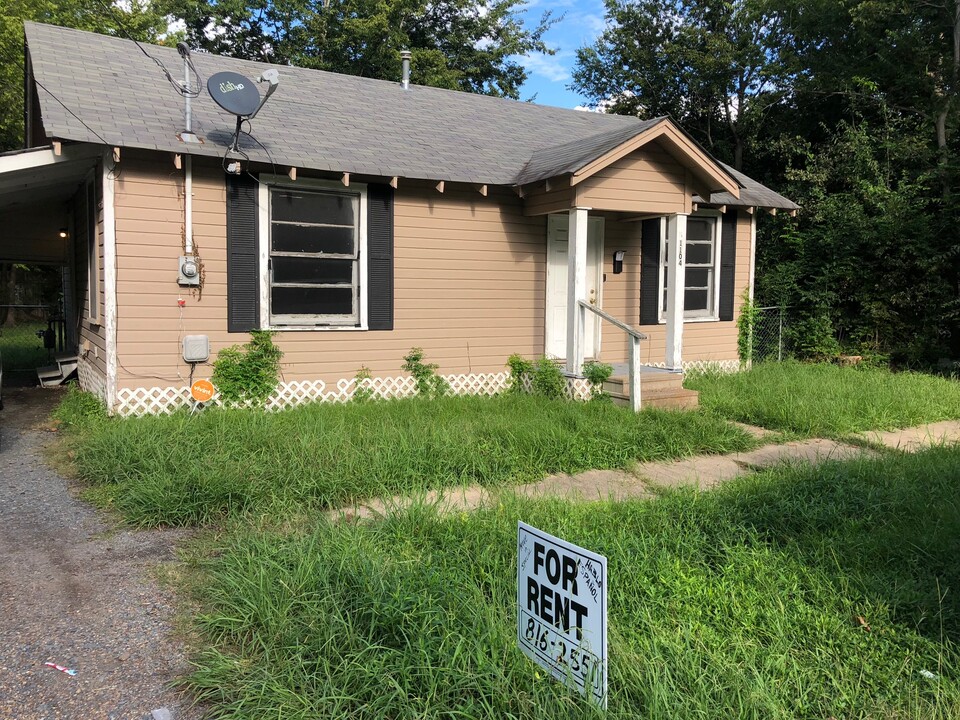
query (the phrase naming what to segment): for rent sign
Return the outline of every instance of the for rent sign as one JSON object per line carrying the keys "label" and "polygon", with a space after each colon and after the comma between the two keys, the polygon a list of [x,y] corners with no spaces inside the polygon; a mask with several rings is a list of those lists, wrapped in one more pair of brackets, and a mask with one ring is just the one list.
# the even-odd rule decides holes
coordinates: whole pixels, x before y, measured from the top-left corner
{"label": "for rent sign", "polygon": [[595,702],[606,708],[607,682],[607,606],[606,602],[607,574],[607,559],[520,522],[518,526],[518,641],[523,652],[550,672],[557,679],[589,696]]}

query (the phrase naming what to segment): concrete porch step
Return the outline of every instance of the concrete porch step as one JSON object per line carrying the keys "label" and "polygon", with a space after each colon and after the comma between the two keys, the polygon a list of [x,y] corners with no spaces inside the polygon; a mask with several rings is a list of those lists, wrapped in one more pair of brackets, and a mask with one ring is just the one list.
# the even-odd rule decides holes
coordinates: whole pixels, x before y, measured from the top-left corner
{"label": "concrete porch step", "polygon": [[[641,373],[641,407],[653,407],[673,409],[691,409],[699,406],[698,392],[683,388],[683,375],[679,373],[661,373]],[[629,384],[626,376],[613,376],[604,383],[604,390],[613,400],[615,404],[629,406],[630,402]]]}

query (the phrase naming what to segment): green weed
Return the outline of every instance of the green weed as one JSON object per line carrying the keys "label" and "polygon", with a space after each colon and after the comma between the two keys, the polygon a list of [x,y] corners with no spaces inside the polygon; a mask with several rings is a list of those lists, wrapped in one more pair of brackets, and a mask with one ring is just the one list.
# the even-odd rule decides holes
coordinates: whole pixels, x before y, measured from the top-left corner
{"label": "green weed", "polygon": [[666,459],[707,452],[729,452],[748,448],[752,442],[743,432],[707,415],[649,410],[638,415],[616,406],[553,401],[540,397],[512,394],[495,397],[442,397],[425,403],[417,398],[374,403],[316,404],[273,414],[252,410],[209,410],[193,415],[183,412],[164,417],[116,418],[72,436],[79,474],[90,482],[109,488],[115,506],[135,525],[202,524],[245,512],[279,517],[347,504],[355,500],[465,484],[492,485],[536,481],[548,474],[623,467],[635,460]]}
{"label": "green weed", "polygon": [[811,364],[790,361],[757,365],[750,371],[733,374],[704,374],[687,376],[686,386],[699,391],[701,407],[719,416],[768,428],[793,432],[808,436],[836,436],[873,429],[892,429],[952,418],[960,418],[960,382],[918,373],[896,373],[876,368],[842,367],[831,364]]}
{"label": "green weed", "polygon": [[554,682],[518,651],[516,640],[516,525],[518,518],[609,557],[609,709],[605,717],[698,719],[951,718],[960,715],[957,639],[960,635],[960,496],[956,482],[960,448],[886,459],[767,471],[709,493],[675,492],[656,501],[580,504],[516,499],[477,514],[439,515],[428,507],[414,507],[379,523],[319,526],[301,534],[248,530],[212,541],[198,599],[203,611],[197,622],[205,648],[196,655],[197,670],[186,683],[218,718],[527,718],[545,720],[601,717],[575,694]]}

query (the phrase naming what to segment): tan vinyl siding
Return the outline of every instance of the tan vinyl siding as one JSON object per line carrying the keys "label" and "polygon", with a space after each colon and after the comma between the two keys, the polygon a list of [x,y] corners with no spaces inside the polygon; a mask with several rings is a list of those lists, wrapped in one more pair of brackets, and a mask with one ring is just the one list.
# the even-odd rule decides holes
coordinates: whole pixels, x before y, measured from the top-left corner
{"label": "tan vinyl siding", "polygon": [[[401,181],[395,197],[395,329],[391,331],[286,331],[275,339],[284,352],[283,378],[334,380],[351,377],[364,365],[375,375],[401,375],[402,357],[414,346],[423,346],[428,361],[439,363],[443,373],[500,372],[511,352],[532,356],[543,351],[546,219],[523,217],[520,198],[508,191],[491,187],[487,198],[472,188],[448,185],[442,195],[430,184]],[[213,358],[222,347],[247,341],[249,335],[226,333],[226,218],[224,174],[219,165],[194,163],[194,240],[204,266],[205,280],[202,295],[176,285],[176,263],[182,251],[183,204],[180,195],[183,176],[168,158],[152,159],[131,153],[124,159],[124,170],[116,185],[119,388],[186,383],[190,368],[179,359],[181,334],[209,334]],[[186,299],[181,328],[177,297]],[[210,366],[199,366],[195,377],[210,376]]]}
{"label": "tan vinyl siding", "polygon": [[561,212],[566,212],[576,204],[576,188],[568,187],[547,191],[545,183],[541,183],[538,187],[525,190],[525,195],[523,203],[524,214],[530,216]]}
{"label": "tan vinyl siding", "polygon": [[688,212],[691,194],[687,186],[687,171],[657,143],[653,142],[605,167],[576,186],[576,205],[590,207],[600,210],[613,210],[626,212],[663,214]]}
{"label": "tan vinyl siding", "polygon": [[[102,377],[106,377],[106,351],[105,330],[99,322],[91,322],[89,312],[90,288],[88,267],[91,260],[88,256],[88,214],[90,210],[87,205],[87,187],[84,182],[73,198],[74,216],[74,237],[76,296],[76,305],[79,317],[78,325],[79,347],[80,353]],[[98,207],[92,210],[98,213],[98,252],[94,261],[98,263],[99,277],[103,277],[103,244],[102,217]],[[97,291],[99,317],[102,318],[103,306],[103,290],[101,282]]]}

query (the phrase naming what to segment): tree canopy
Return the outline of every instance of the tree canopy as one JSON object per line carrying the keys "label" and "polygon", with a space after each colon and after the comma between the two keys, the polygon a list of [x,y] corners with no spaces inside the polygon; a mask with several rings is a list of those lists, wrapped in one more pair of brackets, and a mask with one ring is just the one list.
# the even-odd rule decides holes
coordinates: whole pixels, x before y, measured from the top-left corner
{"label": "tree canopy", "polygon": [[541,38],[553,21],[547,12],[536,26],[526,27],[518,14],[526,0],[255,0],[164,0],[171,16],[184,19],[190,44],[216,53],[376,78],[398,79],[400,75],[400,50],[409,48],[413,52],[412,81],[418,84],[516,98],[527,74],[517,58],[530,52],[551,52]]}
{"label": "tree canopy", "polygon": [[23,22],[29,20],[108,34],[124,33],[143,41],[155,41],[166,30],[168,22],[162,14],[143,0],[132,0],[122,9],[104,0],[45,0],[5,0],[0,18],[0,151],[21,147],[23,140],[24,47]]}
{"label": "tree canopy", "polygon": [[593,46],[580,49],[573,87],[612,111],[641,117],[671,114],[719,158],[780,189],[803,206],[797,220],[778,218],[761,223],[757,268],[757,296],[759,303],[790,306],[796,345],[807,355],[827,355],[843,349],[922,364],[946,355],[960,360],[960,245],[956,229],[960,220],[957,125],[960,120],[960,0],[606,0],[607,29]]}

